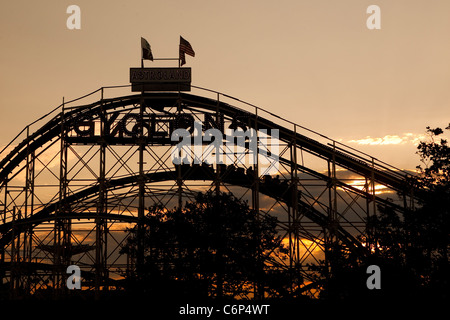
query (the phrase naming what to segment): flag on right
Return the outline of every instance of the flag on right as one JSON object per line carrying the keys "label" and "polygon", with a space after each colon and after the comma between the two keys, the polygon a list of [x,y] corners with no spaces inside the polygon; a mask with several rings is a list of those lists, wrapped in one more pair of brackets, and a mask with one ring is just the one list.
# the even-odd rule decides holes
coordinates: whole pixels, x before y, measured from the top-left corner
{"label": "flag on right", "polygon": [[142,59],[149,60],[153,61],[153,57],[150,45],[147,41],[147,40],[142,37],[141,38],[142,58]]}
{"label": "flag on right", "polygon": [[195,53],[192,47],[189,42],[182,37],[180,36],[179,54],[179,58],[181,62],[181,66],[185,64],[186,62],[185,58],[185,54],[187,54],[193,57],[195,57]]}

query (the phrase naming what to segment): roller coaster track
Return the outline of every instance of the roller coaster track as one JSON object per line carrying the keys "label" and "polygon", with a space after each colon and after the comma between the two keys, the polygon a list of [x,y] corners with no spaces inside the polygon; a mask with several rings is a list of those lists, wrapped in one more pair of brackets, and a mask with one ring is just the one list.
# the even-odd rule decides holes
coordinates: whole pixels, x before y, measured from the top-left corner
{"label": "roller coaster track", "polygon": [[[58,139],[67,138],[74,143],[96,145],[104,142],[108,145],[121,144],[138,145],[137,138],[132,137],[127,140],[111,139],[107,136],[100,138],[98,136],[82,137],[83,141],[78,142],[76,137],[63,137],[83,119],[101,117],[102,113],[138,110],[141,105],[172,117],[175,114],[164,110],[174,106],[193,113],[201,111],[222,115],[229,119],[242,119],[244,125],[257,131],[263,129],[278,130],[278,139],[286,146],[304,151],[326,162],[335,164],[353,174],[370,179],[373,184],[377,183],[406,198],[420,199],[421,191],[413,188],[410,182],[410,174],[317,133],[286,120],[270,112],[224,94],[210,90],[206,90],[218,95],[216,99],[185,93],[146,93],[108,98],[103,98],[92,103],[64,108],[60,113],[59,107],[37,121],[45,119],[48,121],[21,140],[17,137],[0,152],[0,188],[6,195],[8,183],[16,178],[27,169],[25,164],[29,155],[37,153],[51,142]],[[0,249],[8,247],[20,233],[34,228],[40,224],[61,219],[66,221],[75,219],[92,220],[99,219],[134,223],[138,223],[138,218],[132,215],[109,213],[83,212],[83,209],[61,210],[64,204],[79,205],[86,203],[93,204],[100,193],[135,187],[143,183],[149,185],[181,178],[184,181],[214,181],[220,173],[222,183],[251,190],[258,182],[258,192],[285,204],[324,230],[329,229],[332,222],[329,215],[323,211],[330,210],[331,206],[309,195],[302,194],[293,181],[276,184],[271,177],[259,177],[257,183],[255,176],[244,172],[244,168],[222,165],[221,170],[205,165],[182,165],[173,167],[169,170],[142,173],[132,172],[125,176],[107,178],[101,192],[98,183],[89,184],[65,195],[63,199],[55,197],[49,202],[42,205],[30,215],[16,219],[6,219],[7,214],[12,215],[12,206],[8,207],[5,199],[2,222],[0,220]],[[400,212],[406,208],[376,195],[373,187],[372,192],[367,189],[358,188],[345,181],[318,171],[290,158],[281,155],[277,160],[286,167],[314,178],[324,183],[326,189],[339,188],[375,204],[389,206]],[[339,224],[333,226],[336,237],[349,248],[360,248],[364,250],[363,245],[349,230]],[[220,100],[219,96],[244,104],[243,108]],[[161,145],[168,146],[175,144],[166,138],[160,141]],[[309,131],[313,137],[320,136],[325,143],[307,135]],[[344,215],[336,212],[341,221],[346,221]]]}
{"label": "roller coaster track", "polygon": [[[205,109],[211,111],[217,110],[230,117],[242,116],[250,118],[250,125],[254,127],[275,129],[279,129],[279,140],[289,143],[294,143],[298,146],[326,160],[332,159],[341,166],[364,176],[373,175],[375,181],[387,186],[400,193],[409,192],[407,179],[408,173],[391,169],[338,148],[321,143],[304,135],[295,132],[254,114],[226,103],[203,97],[184,93],[153,93],[151,94],[124,96],[111,99],[106,99],[87,105],[75,108],[63,114],[58,114],[52,119],[20,143],[7,155],[0,162],[0,182],[11,179],[10,173],[24,160],[30,151],[35,151],[46,142],[57,137],[61,134],[61,124],[70,125],[87,114],[95,114],[101,107],[105,110],[112,110],[140,103],[143,99],[146,106],[158,108],[162,104],[168,105],[175,104],[180,100],[190,107]],[[54,210],[58,203],[54,203],[35,215],[37,219]],[[85,190],[76,195],[71,196],[69,200],[79,198],[94,192],[94,187]],[[111,186],[118,184],[125,184],[134,180],[133,176],[115,181],[110,181]],[[323,180],[327,181],[331,178],[304,167],[302,169],[311,173]],[[314,213],[313,220],[322,224],[326,223],[323,217],[319,219],[319,214]],[[342,182],[337,182],[342,186],[357,192],[361,191]],[[4,235],[10,224],[3,224],[0,229]],[[386,201],[378,199],[381,203]],[[288,160],[280,159],[285,162]]]}
{"label": "roller coaster track", "polygon": [[[99,111],[100,105],[105,110],[114,109],[140,103],[142,97],[148,106],[152,107],[170,101],[174,104],[180,99],[191,106],[203,108],[214,112],[219,108],[220,112],[231,117],[238,115],[255,119],[255,115],[247,111],[232,106],[223,102],[219,102],[208,98],[187,94],[154,93],[150,95],[138,95],[126,96],[99,101],[92,104],[80,107],[66,113],[63,118],[60,113],[27,138],[21,142],[6,156],[0,162],[0,182],[5,181],[11,171],[23,161],[30,150],[36,150],[45,142],[58,136],[61,132],[61,121],[69,125],[86,114],[92,114]],[[279,139],[290,143],[294,142],[300,147],[311,152],[324,159],[333,159],[341,166],[362,175],[369,176],[373,173],[375,181],[388,186],[399,192],[405,192],[408,188],[407,180],[408,176],[407,172],[393,170],[377,163],[372,163],[370,159],[365,159],[348,152],[321,143],[304,135],[300,134],[260,117],[256,116],[259,127],[278,129],[280,134]]]}
{"label": "roller coaster track", "polygon": [[[60,206],[60,202],[55,202],[50,204],[29,218],[16,221],[14,225],[20,231],[21,226],[25,229],[43,222],[54,220],[55,218],[64,219],[94,219],[99,217],[98,215],[89,213],[85,214],[79,212],[75,213],[58,214],[58,218],[54,215],[56,211]],[[210,167],[192,166],[182,166],[182,176],[184,180],[214,180],[215,176],[214,170]],[[249,188],[253,185],[253,177],[249,175],[232,170],[222,177],[223,182],[233,185]],[[276,197],[282,201],[287,203],[291,202],[291,196],[287,186],[281,189],[279,185],[275,186],[268,183],[262,183],[260,190],[261,193],[272,197]],[[328,218],[303,201],[298,200],[299,211],[312,221],[320,225],[326,225]],[[98,194],[98,186],[92,186],[68,196],[64,201],[68,203],[76,203],[94,197]],[[126,186],[137,184],[139,176],[137,175],[115,179],[108,181],[108,190],[112,190],[122,188]],[[146,183],[151,183],[172,180],[177,176],[177,171],[171,172],[156,172],[145,176]],[[0,247],[5,245],[11,241],[13,236],[12,227],[14,222],[11,222],[0,225],[0,232],[4,235],[0,240]],[[359,243],[355,238],[342,228],[338,229],[340,237],[347,245],[358,247]],[[132,216],[112,214],[107,214],[100,217],[105,219],[129,222],[137,222],[137,218]]]}

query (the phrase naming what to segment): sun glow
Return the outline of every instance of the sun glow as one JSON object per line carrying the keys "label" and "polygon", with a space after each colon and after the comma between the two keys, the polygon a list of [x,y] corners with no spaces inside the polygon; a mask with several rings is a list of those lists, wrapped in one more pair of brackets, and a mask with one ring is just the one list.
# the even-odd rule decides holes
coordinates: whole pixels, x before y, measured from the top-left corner
{"label": "sun glow", "polygon": [[[370,183],[366,186],[366,181],[362,180],[354,180],[347,183],[356,189],[370,193],[372,193],[372,186]],[[374,188],[375,192],[375,195],[383,194],[387,193],[391,193],[394,191],[389,190],[386,186],[378,184],[375,184]]]}

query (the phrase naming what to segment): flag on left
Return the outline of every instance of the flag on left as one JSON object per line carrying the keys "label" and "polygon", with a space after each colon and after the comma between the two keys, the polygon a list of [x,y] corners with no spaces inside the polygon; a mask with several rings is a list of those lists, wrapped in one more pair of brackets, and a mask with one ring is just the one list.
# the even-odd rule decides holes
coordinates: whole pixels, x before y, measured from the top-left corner
{"label": "flag on left", "polygon": [[153,57],[150,45],[147,41],[147,40],[142,37],[141,38],[142,58],[144,60],[149,60],[153,61]]}

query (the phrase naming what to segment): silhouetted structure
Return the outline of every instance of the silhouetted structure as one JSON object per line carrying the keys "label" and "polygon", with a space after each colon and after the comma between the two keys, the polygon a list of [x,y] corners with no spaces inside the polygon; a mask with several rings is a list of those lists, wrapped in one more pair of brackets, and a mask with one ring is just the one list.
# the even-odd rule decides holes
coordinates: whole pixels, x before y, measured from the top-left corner
{"label": "silhouetted structure", "polygon": [[[80,266],[83,292],[95,293],[96,298],[112,294],[123,287],[124,276],[144,261],[143,248],[140,244],[137,256],[128,257],[118,254],[130,235],[123,231],[143,221],[147,208],[155,204],[169,210],[195,199],[195,193],[211,190],[231,192],[238,198],[247,199],[251,210],[262,216],[269,215],[276,217],[278,233],[288,250],[286,261],[273,254],[269,267],[275,273],[281,270],[302,279],[302,283],[292,282],[289,291],[317,298],[324,280],[333,274],[332,248],[338,245],[344,250],[366,254],[372,249],[372,230],[367,228],[366,219],[375,215],[379,204],[400,212],[413,207],[418,194],[409,186],[406,173],[386,164],[264,110],[217,92],[202,90],[205,95],[212,94],[212,98],[177,92],[159,92],[107,97],[111,88],[102,88],[87,96],[63,104],[38,121],[28,126],[0,153],[0,274],[4,297],[59,297],[82,294],[66,288],[67,266],[73,264]],[[170,154],[175,142],[170,140],[173,130],[182,127],[192,131],[195,120],[201,120],[206,128],[216,128],[223,131],[228,128],[255,129],[259,135],[257,147],[267,155],[257,157],[256,163],[241,163],[234,151],[221,146],[225,156],[231,159],[231,165],[194,163],[192,153],[184,155],[191,164],[173,166]],[[264,139],[261,130],[279,130],[279,157],[274,158],[271,152],[270,140]],[[401,194],[401,201],[389,201],[386,195]],[[96,93],[101,95],[97,101],[82,104],[83,99],[92,99]],[[266,171],[275,158],[279,166]],[[261,289],[260,295],[278,294]],[[323,272],[319,273],[312,266],[319,266]],[[203,141],[204,147],[211,143]]]}

